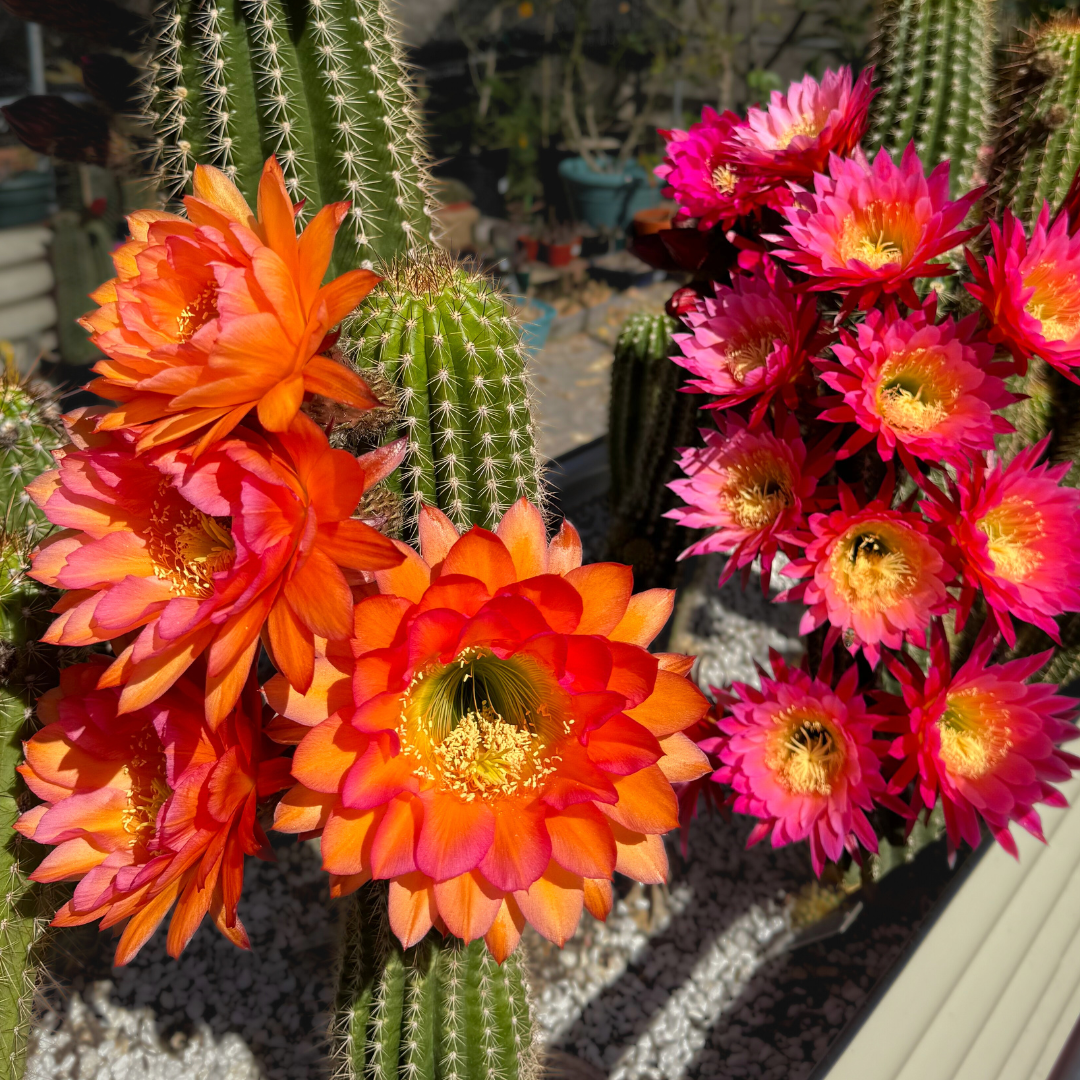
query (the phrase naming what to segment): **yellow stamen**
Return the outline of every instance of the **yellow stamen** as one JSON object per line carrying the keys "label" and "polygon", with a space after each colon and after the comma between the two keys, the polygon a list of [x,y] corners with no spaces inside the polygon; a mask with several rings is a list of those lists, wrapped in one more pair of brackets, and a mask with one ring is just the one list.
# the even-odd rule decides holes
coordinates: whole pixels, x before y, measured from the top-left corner
{"label": "yellow stamen", "polygon": [[200,329],[218,315],[217,300],[218,288],[216,284],[211,284],[201,291],[177,316],[176,332],[179,343],[186,342]]}
{"label": "yellow stamen", "polygon": [[153,729],[143,732],[133,743],[129,763],[123,768],[129,782],[126,808],[121,815],[122,825],[125,831],[137,844],[146,844],[151,839],[156,828],[158,812],[171,793],[165,780],[166,758]]}
{"label": "yellow stamen", "polygon": [[988,537],[988,548],[996,574],[1012,582],[1019,583],[1027,579],[1044,561],[1044,554],[1034,546],[1045,534],[1044,519],[1032,501],[1013,496],[1003,499],[1001,503],[978,521],[976,527]]}
{"label": "yellow stamen", "polygon": [[889,361],[883,366],[876,395],[876,402],[879,414],[893,429],[911,434],[922,434],[936,427],[950,414],[959,394],[958,388],[951,385],[941,357],[922,350],[895,361]]}
{"label": "yellow stamen", "polygon": [[217,519],[204,514],[192,506],[180,503],[174,491],[163,485],[151,506],[151,528],[148,540],[148,551],[154,566],[155,576],[172,584],[178,595],[205,598],[213,594],[213,575],[230,567],[235,556],[235,550],[229,529],[230,519]]}
{"label": "yellow stamen", "polygon": [[903,549],[901,537],[885,523],[874,523],[859,527],[837,544],[831,557],[834,581],[849,607],[868,612],[887,610],[911,593],[918,577]]}
{"label": "yellow stamen", "polygon": [[739,526],[749,530],[758,530],[771,525],[785,509],[793,505],[792,477],[786,463],[767,451],[758,451],[728,469],[729,480],[721,495],[726,508]]}
{"label": "yellow stamen", "polygon": [[978,779],[993,769],[1003,760],[1011,746],[1006,714],[976,689],[971,687],[947,696],[945,712],[937,723],[940,740],[940,756],[951,774],[969,779]]}
{"label": "yellow stamen", "polygon": [[801,795],[813,794],[830,795],[837,773],[842,769],[845,759],[844,746],[830,719],[821,713],[808,713],[793,706],[788,712],[781,714],[776,718],[783,731],[767,761],[781,784],[791,793]]}
{"label": "yellow stamen", "polygon": [[737,179],[735,172],[727,166],[722,165],[715,168],[711,174],[711,178],[714,188],[718,191],[724,194],[730,194],[736,189]]}
{"label": "yellow stamen", "polygon": [[824,121],[820,121],[816,118],[803,117],[777,137],[776,148],[780,150],[786,149],[795,138],[801,136],[815,137],[819,135],[824,125]]}
{"label": "yellow stamen", "polygon": [[1025,311],[1041,323],[1040,333],[1048,341],[1072,341],[1080,330],[1080,297],[1074,287],[1072,277],[1062,280],[1060,272],[1054,265],[1045,263],[1037,265],[1024,279],[1024,287],[1035,287],[1035,292],[1025,306]]}
{"label": "yellow stamen", "polygon": [[418,673],[403,696],[399,733],[401,751],[415,761],[414,771],[420,778],[434,782],[467,800],[536,791],[541,781],[555,770],[559,757],[550,749],[558,739],[572,730],[571,718],[562,711],[557,684],[532,661],[521,656],[503,660],[480,648],[469,648],[449,664]]}
{"label": "yellow stamen", "polygon": [[765,366],[767,360],[773,350],[777,340],[786,341],[788,335],[780,322],[765,321],[751,327],[747,334],[731,341],[725,349],[728,372],[737,384],[743,385],[750,373]]}
{"label": "yellow stamen", "polygon": [[838,245],[838,252],[844,263],[855,258],[874,270],[890,263],[904,263],[905,256],[901,223],[896,220],[896,210],[879,203],[872,203],[863,210],[852,213],[844,221]]}

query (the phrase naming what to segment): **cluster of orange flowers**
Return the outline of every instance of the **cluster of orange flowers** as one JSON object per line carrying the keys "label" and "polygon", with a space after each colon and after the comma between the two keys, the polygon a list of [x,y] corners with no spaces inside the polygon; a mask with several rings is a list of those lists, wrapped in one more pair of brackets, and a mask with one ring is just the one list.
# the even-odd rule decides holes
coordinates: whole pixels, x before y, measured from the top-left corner
{"label": "cluster of orange flowers", "polygon": [[[389,880],[391,925],[406,946],[436,927],[470,941],[482,936],[500,961],[515,947],[526,919],[559,944],[573,932],[583,907],[604,918],[616,869],[644,881],[662,881],[668,868],[661,835],[678,824],[673,783],[700,777],[709,763],[682,731],[702,718],[709,704],[686,677],[689,658],[646,652],[670,614],[673,595],[664,589],[633,595],[630,569],[613,564],[581,565],[581,541],[568,523],[549,541],[540,511],[522,499],[493,533],[476,527],[463,536],[431,507],[420,515],[421,554],[355,517],[362,495],[396,468],[405,447],[395,443],[358,459],[333,447],[302,406],[314,394],[363,409],[376,402],[357,374],[327,355],[328,335],[379,280],[361,269],[322,285],[346,203],[324,207],[298,238],[280,167],[271,158],[261,178],[257,216],[221,172],[199,166],[184,217],[142,210],[129,220],[132,237],[114,256],[118,276],[93,295],[100,307],[84,321],[105,355],[92,388],[117,404],[66,416],[70,442],[29,490],[57,530],[36,552],[33,576],[64,591],[45,640],[74,647],[109,643],[111,654],[70,668],[38,707],[45,726],[27,742],[22,773],[42,802],[19,820],[20,832],[53,847],[34,877],[79,882],[56,924],[125,923],[116,962],[129,961],[174,906],[167,947],[176,956],[208,913],[231,941],[247,944],[237,913],[245,855],[272,856],[260,819],[272,798],[277,830],[319,836],[335,894],[344,895],[372,878]],[[263,652],[277,673],[258,685]]]}

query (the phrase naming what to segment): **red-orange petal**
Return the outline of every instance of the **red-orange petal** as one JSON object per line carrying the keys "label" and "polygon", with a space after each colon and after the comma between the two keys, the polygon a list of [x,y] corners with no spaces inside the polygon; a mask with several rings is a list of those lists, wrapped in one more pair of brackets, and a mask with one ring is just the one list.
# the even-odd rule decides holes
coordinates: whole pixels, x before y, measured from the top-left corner
{"label": "red-orange petal", "polygon": [[670,783],[658,766],[652,765],[633,774],[614,778],[613,782],[619,797],[615,804],[605,804],[601,806],[601,811],[612,820],[635,832],[663,833],[678,827],[678,808],[676,799]]}
{"label": "red-orange petal", "polygon": [[416,870],[415,853],[416,844],[422,821],[423,808],[421,801],[410,793],[396,796],[386,804],[386,811],[372,844],[371,861],[372,876],[377,879],[395,878]]}
{"label": "red-orange petal", "polygon": [[526,921],[517,903],[512,896],[505,896],[495,919],[484,937],[485,942],[493,958],[500,964],[512,953],[519,943]]}
{"label": "red-orange petal", "polygon": [[500,807],[495,814],[495,828],[492,844],[478,868],[489,881],[504,892],[526,889],[543,873],[551,858],[552,844],[544,823],[549,811],[539,801],[521,807],[511,806]]}
{"label": "red-orange petal", "polygon": [[342,876],[370,872],[370,853],[376,830],[384,813],[382,806],[365,812],[338,806],[329,816],[322,833],[321,846],[324,870]]}
{"label": "red-orange petal", "polygon": [[437,911],[433,882],[420,872],[414,872],[389,882],[388,910],[390,926],[405,949],[419,943],[432,927]]}
{"label": "red-orange petal", "polygon": [[657,763],[667,779],[672,783],[692,781],[708,773],[712,767],[707,756],[694,742],[681,732],[676,732],[659,741],[664,755]]}
{"label": "red-orange petal", "polygon": [[444,881],[477,867],[491,846],[495,828],[494,816],[490,808],[479,799],[469,803],[448,792],[428,791],[420,794],[424,804],[424,818],[416,853],[417,864],[420,870],[435,881]]}
{"label": "red-orange petal", "polygon": [[583,616],[576,633],[606,635],[617,626],[624,616],[632,593],[633,583],[633,574],[630,567],[615,563],[592,563],[569,571],[565,577],[581,595],[583,604]]}
{"label": "red-orange petal", "polygon": [[481,580],[492,595],[505,586],[516,580],[515,567],[507,548],[497,536],[485,529],[474,527],[455,542],[443,561],[442,574],[460,574]]}
{"label": "red-orange petal", "polygon": [[550,815],[546,823],[551,842],[553,859],[570,872],[593,878],[610,878],[615,869],[616,847],[610,824],[604,815],[591,803],[582,803]]}
{"label": "red-orange petal", "polygon": [[702,718],[710,707],[709,702],[695,685],[683,676],[662,669],[657,672],[655,685],[652,693],[644,702],[628,711],[628,716],[641,723],[659,738],[684,730]]}
{"label": "red-orange petal", "polygon": [[313,790],[336,795],[342,788],[346,775],[361,753],[367,749],[369,737],[357,731],[340,717],[335,716],[311,729],[294,753],[292,771],[297,780]]}
{"label": "red-orange petal", "polygon": [[646,647],[655,639],[669,619],[673,609],[675,595],[674,590],[662,589],[650,589],[631,596],[625,613],[620,621],[608,635],[611,640],[625,642]]}
{"label": "red-orange petal", "polygon": [[399,541],[394,542],[405,557],[403,563],[396,567],[375,571],[375,577],[381,592],[405,598],[412,602],[419,602],[431,581],[430,569],[417,552],[409,546]]}
{"label": "red-orange petal", "polygon": [[571,873],[552,861],[547,870],[528,890],[515,892],[514,897],[526,919],[543,936],[561,947],[573,934],[579,922],[583,906],[583,881],[581,876]]}
{"label": "red-orange petal", "polygon": [[659,884],[667,881],[669,867],[667,855],[662,837],[657,834],[645,834],[632,832],[612,820],[611,825],[617,848],[616,870],[634,880],[647,884]]}
{"label": "red-orange petal", "polygon": [[502,892],[485,879],[478,871],[472,870],[445,881],[434,883],[434,895],[439,914],[452,934],[468,942],[486,934],[494,921],[502,904]]}
{"label": "red-orange petal", "polygon": [[302,784],[296,784],[283,795],[275,808],[273,828],[279,832],[288,833],[312,832],[323,828],[331,811],[338,802],[337,795],[313,791]]}
{"label": "red-orange petal", "polygon": [[546,573],[548,560],[546,528],[540,511],[523,497],[517,501],[504,515],[497,527],[496,532],[505,545],[514,563],[518,580],[523,580]]}
{"label": "red-orange petal", "polygon": [[600,921],[605,921],[609,914],[613,903],[613,889],[610,881],[602,879],[593,879],[585,878],[584,883],[584,905],[591,915]]}
{"label": "red-orange petal", "polygon": [[564,520],[557,534],[549,543],[547,568],[548,572],[564,575],[570,571],[581,566],[582,558],[582,544],[576,529],[568,522]]}
{"label": "red-orange petal", "polygon": [[460,537],[458,530],[446,515],[438,508],[424,505],[418,516],[418,529],[421,555],[428,565],[434,567],[441,563],[453,545]]}

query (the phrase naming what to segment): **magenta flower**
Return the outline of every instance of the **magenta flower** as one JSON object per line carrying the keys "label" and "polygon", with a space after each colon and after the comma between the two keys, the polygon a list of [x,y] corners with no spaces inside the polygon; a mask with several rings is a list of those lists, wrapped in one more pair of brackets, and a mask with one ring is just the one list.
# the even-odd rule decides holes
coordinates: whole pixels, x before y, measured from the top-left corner
{"label": "magenta flower", "polygon": [[699,218],[698,228],[705,230],[719,224],[727,228],[739,217],[747,215],[768,201],[768,192],[737,163],[732,133],[743,123],[733,112],[719,114],[707,106],[703,111],[701,122],[691,125],[689,130],[659,130],[667,141],[664,162],[653,171],[669,185],[663,194],[679,203],[679,218]]}
{"label": "magenta flower", "polygon": [[1015,857],[1018,852],[1009,825],[1017,822],[1040,840],[1044,839],[1036,803],[1065,807],[1065,799],[1052,783],[1068,779],[1080,760],[1057,745],[1077,737],[1075,700],[1059,695],[1057,685],[1029,681],[1051,656],[1049,652],[996,665],[989,663],[996,635],[984,633],[964,665],[952,675],[947,638],[940,624],[935,622],[927,674],[908,656],[891,660],[888,666],[900,683],[909,715],[908,727],[894,742],[889,754],[903,762],[890,781],[889,792],[896,795],[914,780],[912,811],[934,806],[940,793],[950,845],[954,850],[962,839],[974,847],[980,842],[979,816],[985,821],[999,842]]}
{"label": "magenta flower", "polygon": [[846,157],[857,147],[867,128],[869,105],[876,91],[871,88],[873,68],[866,68],[854,83],[850,66],[836,71],[826,70],[820,84],[810,74],[791,84],[786,95],[774,90],[767,110],[750,107],[746,120],[738,129],[739,159],[749,173],[775,185],[788,181],[809,185],[817,173],[824,171],[831,153]]}
{"label": "magenta flower", "polygon": [[832,689],[829,673],[819,672],[817,679],[800,670],[789,668],[778,654],[772,652],[773,679],[762,672],[760,690],[736,682],[733,689],[738,696],[718,725],[728,737],[718,750],[723,764],[712,777],[734,788],[733,810],[759,818],[749,840],[750,846],[770,834],[774,848],[808,838],[814,870],[820,876],[826,860],[837,860],[845,848],[856,855],[859,842],[870,852],[877,852],[877,838],[864,812],[872,808],[874,795],[885,789],[872,736],[879,718],[868,711],[864,697],[857,692],[858,668],[852,664]]}
{"label": "magenta flower", "polygon": [[804,557],[793,561],[784,572],[789,576],[809,578],[781,595],[778,600],[803,600],[806,606],[799,633],[806,634],[827,621],[833,625],[826,649],[841,635],[852,654],[861,648],[872,666],[880,660],[880,646],[899,650],[905,638],[923,638],[933,615],[945,613],[952,604],[946,588],[956,573],[947,560],[944,545],[932,534],[922,515],[902,509],[891,509],[892,484],[872,502],[862,508],[847,485],[839,485],[840,510],[810,517],[810,537]]}
{"label": "magenta flower", "polygon": [[822,411],[821,418],[839,423],[855,422],[860,428],[841,449],[839,457],[848,457],[876,437],[878,450],[883,460],[891,460],[896,448],[929,461],[965,464],[973,452],[994,449],[994,433],[1013,431],[1011,424],[993,412],[1016,400],[990,364],[995,348],[972,339],[974,317],[957,324],[950,318],[935,324],[936,298],[932,295],[926,304],[902,319],[892,305],[884,312],[872,309],[853,335],[841,330],[841,343],[832,346],[838,362],[816,361],[825,383],[841,394],[841,402]]}
{"label": "magenta flower", "polygon": [[1003,344],[1013,353],[1019,373],[1026,373],[1028,357],[1038,355],[1074,382],[1080,382],[1074,370],[1080,363],[1080,234],[1069,235],[1069,215],[1062,215],[1049,226],[1049,207],[1045,202],[1029,242],[1022,223],[1006,209],[1003,226],[991,223],[993,252],[984,265],[968,251],[967,259],[976,281],[965,286],[983,305],[992,323],[989,339]]}
{"label": "magenta flower", "polygon": [[796,398],[791,384],[803,375],[810,349],[818,348],[818,317],[814,298],[794,291],[782,270],[769,260],[754,275],[732,274],[732,287],[715,283],[715,298],[702,297],[694,309],[683,316],[693,332],[672,335],[684,355],[671,358],[696,376],[687,385],[720,399],[705,408],[724,409],[757,397],[752,414],[752,426],[758,423],[775,394],[780,393],[794,405]]}
{"label": "magenta flower", "polygon": [[921,504],[929,517],[948,526],[958,551],[962,584],[958,621],[962,624],[977,593],[981,590],[1008,644],[1016,644],[1012,616],[1041,628],[1055,640],[1060,641],[1055,616],[1080,609],[1080,548],[1075,540],[1080,533],[1080,490],[1062,485],[1071,463],[1035,465],[1047,447],[1048,439],[1023,449],[1010,463],[991,468],[978,456],[970,470],[960,471],[950,496],[935,495]]}
{"label": "magenta flower", "polygon": [[719,431],[703,431],[706,447],[683,449],[678,464],[688,478],[676,480],[669,485],[687,504],[665,514],[689,528],[712,530],[684,552],[680,558],[714,552],[730,552],[719,581],[721,585],[736,571],[760,557],[763,589],[767,591],[773,561],[779,549],[794,558],[798,552],[798,534],[805,528],[807,513],[820,507],[822,502],[815,494],[819,480],[832,464],[832,455],[821,451],[808,456],[796,419],[789,414],[778,420],[776,433],[766,429],[750,430],[739,416],[718,417]]}
{"label": "magenta flower", "polygon": [[952,272],[948,266],[931,261],[961,243],[976,230],[959,228],[981,191],[975,190],[955,201],[949,201],[948,162],[943,162],[926,178],[913,144],[909,144],[898,167],[884,148],[878,152],[871,166],[858,148],[850,159],[830,155],[829,175],[815,174],[813,190],[785,209],[788,236],[773,238],[783,246],[777,253],[813,279],[811,290],[850,290],[848,306],[870,308],[881,294],[897,294],[912,307],[920,306],[911,284],[914,279]]}

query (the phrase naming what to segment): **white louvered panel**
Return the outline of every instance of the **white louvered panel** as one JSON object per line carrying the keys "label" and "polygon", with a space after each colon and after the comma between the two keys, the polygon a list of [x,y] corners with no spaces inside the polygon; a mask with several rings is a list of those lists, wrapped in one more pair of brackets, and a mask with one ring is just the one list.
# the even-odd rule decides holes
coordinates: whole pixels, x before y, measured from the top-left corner
{"label": "white louvered panel", "polygon": [[[1041,1080],[1045,1079],[1080,1012],[1080,807],[1043,812],[1047,848],[1017,828],[1020,863],[998,847],[987,852],[827,1076],[829,1080]],[[1062,787],[1071,803],[1080,796],[1080,780]]]}

